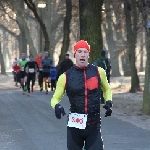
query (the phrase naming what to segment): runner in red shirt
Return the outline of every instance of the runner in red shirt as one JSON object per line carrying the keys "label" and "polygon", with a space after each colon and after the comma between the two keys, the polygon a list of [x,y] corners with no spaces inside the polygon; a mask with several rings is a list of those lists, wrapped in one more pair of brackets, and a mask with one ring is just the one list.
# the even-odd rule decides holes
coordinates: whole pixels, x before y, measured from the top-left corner
{"label": "runner in red shirt", "polygon": [[15,77],[16,81],[15,79],[16,84],[15,84],[18,88],[18,83],[20,83],[20,65],[19,67],[16,63],[13,67]]}
{"label": "runner in red shirt", "polygon": [[42,70],[41,61],[43,57],[42,58],[42,53],[40,52],[39,51],[38,56],[35,60],[37,62],[39,69],[38,78],[38,82],[40,87],[40,91],[44,90],[43,89],[43,79]]}

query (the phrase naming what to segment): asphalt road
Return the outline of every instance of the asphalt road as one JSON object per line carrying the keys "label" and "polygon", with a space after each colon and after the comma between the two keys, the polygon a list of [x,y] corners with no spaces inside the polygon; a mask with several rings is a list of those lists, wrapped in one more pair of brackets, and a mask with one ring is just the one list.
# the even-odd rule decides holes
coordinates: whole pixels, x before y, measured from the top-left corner
{"label": "asphalt road", "polygon": [[[51,92],[46,96],[44,92],[34,91],[29,98],[28,96],[22,94],[20,89],[13,86],[11,86],[15,84],[11,80],[6,83],[1,80],[0,83],[0,150],[67,150],[66,137],[66,130],[67,120],[66,116],[59,120],[55,118],[54,111],[50,106],[50,100],[53,93]],[[102,138],[103,136],[105,150],[150,150],[150,131],[139,128],[126,122],[124,122],[114,117],[110,117],[104,118],[104,111],[102,111]],[[67,113],[68,112],[69,106],[68,97],[64,96],[61,103],[64,107]]]}

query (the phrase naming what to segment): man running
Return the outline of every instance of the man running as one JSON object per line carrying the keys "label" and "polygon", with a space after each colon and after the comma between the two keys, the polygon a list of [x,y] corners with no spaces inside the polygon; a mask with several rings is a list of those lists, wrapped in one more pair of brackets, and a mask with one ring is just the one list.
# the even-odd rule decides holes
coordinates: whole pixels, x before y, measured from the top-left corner
{"label": "man running", "polygon": [[14,66],[16,66],[18,62],[17,63],[17,58],[15,58],[15,60],[13,62],[12,67],[13,71],[12,71],[14,78],[14,82],[16,82],[16,71],[14,70]]}
{"label": "man running", "polygon": [[52,92],[55,88],[56,90],[56,77],[57,73],[56,68],[53,64],[50,69],[50,73],[51,83],[51,90]]}
{"label": "man running", "polygon": [[55,116],[59,119],[61,119],[61,115],[65,115],[64,108],[60,104],[61,99],[64,93],[65,88],[66,92],[69,99],[70,107],[70,112],[68,116],[67,135],[67,146],[68,150],[82,150],[85,141],[85,143],[87,150],[103,150],[103,141],[101,135],[101,130],[100,107],[100,87],[102,88],[106,102],[107,103],[103,106],[106,110],[105,117],[111,116],[112,111],[111,106],[112,108],[112,94],[110,86],[108,83],[105,71],[101,67],[97,67],[88,63],[88,58],[90,54],[90,47],[86,41],[80,40],[75,44],[74,49],[74,55],[76,60],[76,64],[70,69],[66,71],[66,72],[59,76],[55,92],[51,100],[51,105],[55,110]]}
{"label": "man running", "polygon": [[[48,86],[50,88],[50,80],[51,82],[50,75],[50,68],[53,62],[51,58],[48,57],[48,52],[45,52],[44,55],[45,55],[41,62],[41,66],[43,67],[43,83],[45,86],[46,94],[48,94]],[[48,82],[48,85],[47,84]]]}
{"label": "man running", "polygon": [[15,86],[19,87],[18,86],[18,83],[20,83],[20,66],[18,66],[17,64],[13,66],[14,73],[15,75],[15,83],[16,81]]}
{"label": "man running", "polygon": [[20,66],[20,79],[22,90],[23,90],[22,93],[25,94],[25,92],[27,89],[27,80],[26,73],[24,69],[25,65],[29,60],[30,59],[26,58],[26,53],[24,52],[22,53],[22,57],[18,62],[18,66]]}
{"label": "man running", "polygon": [[57,69],[58,67],[57,72],[57,81],[59,77],[59,76],[65,72],[69,69],[74,65],[72,61],[69,57],[69,54],[65,54],[65,58],[58,64]]}
{"label": "man running", "polygon": [[30,60],[26,63],[24,68],[27,74],[27,88],[28,92],[27,96],[30,96],[30,81],[32,81],[31,90],[33,93],[33,87],[35,83],[35,77],[36,73],[38,70],[38,63],[37,65],[36,61],[33,60],[33,56],[34,55],[30,54],[29,59]]}
{"label": "man running", "polygon": [[37,63],[39,68],[38,77],[38,83],[40,87],[40,91],[44,90],[43,89],[43,79],[42,70],[43,70],[41,65],[42,57],[42,53],[40,52],[39,51],[38,56],[35,60]]}

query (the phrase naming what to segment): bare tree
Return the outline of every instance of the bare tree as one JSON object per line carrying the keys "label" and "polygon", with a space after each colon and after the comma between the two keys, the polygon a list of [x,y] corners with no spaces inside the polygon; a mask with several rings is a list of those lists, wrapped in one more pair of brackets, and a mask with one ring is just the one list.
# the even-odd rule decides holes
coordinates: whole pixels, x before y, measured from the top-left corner
{"label": "bare tree", "polygon": [[150,25],[148,24],[147,24],[150,20],[150,2],[148,1],[142,0],[138,0],[138,6],[139,10],[141,13],[143,17],[143,24],[146,31],[147,36],[146,37],[147,41],[146,42],[147,60],[146,61],[145,78],[144,90],[143,97],[142,110],[143,114],[150,115]]}
{"label": "bare tree", "polygon": [[1,74],[6,75],[6,71],[4,61],[3,54],[1,48],[1,40],[0,42],[0,60],[1,70]]}
{"label": "bare tree", "polygon": [[103,21],[103,26],[106,37],[106,41],[109,53],[110,53],[110,57],[111,63],[113,69],[112,70],[111,76],[115,77],[120,76],[119,67],[118,59],[119,57],[119,52],[118,52],[116,44],[117,42],[114,35],[115,33],[113,32],[115,32],[113,28],[115,27],[115,26],[113,19],[114,16],[112,15],[116,13],[112,13],[115,11],[117,12],[116,8],[115,6],[116,9],[113,8],[115,7],[111,7],[113,4],[113,6],[115,5],[116,7],[116,4],[113,0],[108,0],[110,1],[104,1],[105,10],[104,13],[104,17],[103,17],[105,21]]}
{"label": "bare tree", "polygon": [[100,50],[104,49],[103,48],[103,42],[101,28],[101,11],[103,3],[103,0],[79,0],[79,8],[80,26],[80,39],[82,39],[87,40],[91,47],[90,62],[96,61],[100,54]]}
{"label": "bare tree", "polygon": [[41,28],[43,32],[43,35],[45,39],[45,42],[44,51],[49,51],[50,47],[50,41],[48,33],[45,25],[43,21],[40,17],[37,11],[37,9],[35,3],[34,4],[33,0],[24,0],[24,1],[27,5],[29,9],[33,12],[35,17],[39,23]]}
{"label": "bare tree", "polygon": [[[29,45],[29,52],[33,54],[35,57],[37,54],[37,53],[33,43],[33,41],[30,34],[29,28],[27,24],[27,22],[25,18],[25,15],[24,2],[21,0],[17,1],[16,0],[14,4],[14,1],[10,1],[6,3],[6,2],[2,4],[0,9],[3,13],[7,15],[11,21],[11,26],[9,27],[8,25],[7,28],[4,24],[0,26],[10,34],[14,36],[17,40],[19,44],[19,50],[21,55],[22,52],[26,52],[27,54],[27,42]],[[18,35],[14,32],[16,31],[13,32],[13,29],[17,28],[15,29],[19,28],[20,31]],[[12,10],[8,12],[7,11],[8,9]],[[16,14],[16,17],[13,16]],[[10,25],[10,20],[9,23]],[[11,12],[13,13],[10,13]]]}
{"label": "bare tree", "polygon": [[[138,90],[140,90],[140,83],[139,78],[137,73],[137,69],[135,63],[136,59],[135,54],[136,43],[137,37],[137,13],[136,0],[132,0],[130,4],[130,1],[128,0],[124,0],[124,10],[126,23],[127,37],[127,42],[129,55],[129,59],[131,72],[131,87],[130,92],[134,93],[135,92]],[[132,10],[131,8],[132,5]]]}
{"label": "bare tree", "polygon": [[65,53],[68,51],[70,39],[69,40],[70,28],[70,24],[72,16],[72,4],[71,0],[66,0],[66,15],[64,19],[64,31],[63,35],[64,33],[63,40],[63,44],[61,49],[61,53],[59,57],[59,61],[62,61],[60,60],[64,59]]}

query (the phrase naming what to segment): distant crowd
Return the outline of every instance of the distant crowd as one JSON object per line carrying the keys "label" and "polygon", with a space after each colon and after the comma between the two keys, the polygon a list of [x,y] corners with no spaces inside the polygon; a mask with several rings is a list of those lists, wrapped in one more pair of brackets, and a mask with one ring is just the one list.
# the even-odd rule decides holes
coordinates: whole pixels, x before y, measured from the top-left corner
{"label": "distant crowd", "polygon": [[[36,77],[36,75],[38,79],[39,89],[41,91],[45,90],[45,93],[48,94],[48,88],[50,88],[52,92],[53,91],[54,91],[56,87],[56,83],[60,75],[67,71],[69,69],[74,65],[72,60],[69,58],[69,54],[65,54],[64,59],[60,62],[59,62],[57,66],[54,66],[54,64],[52,58],[49,58],[49,56],[48,52],[44,52],[44,57],[43,54],[40,52],[39,51],[37,58],[34,59],[33,55],[31,53],[28,58],[26,55],[26,53],[22,53],[22,58],[19,59],[19,61],[16,57],[12,65],[13,71],[15,86],[20,86],[21,89],[22,87],[22,92],[24,95],[26,91],[27,92],[27,96],[30,96],[30,93],[34,91],[34,86]],[[106,72],[106,74],[108,82],[110,82],[110,77],[111,67],[110,60],[104,55],[106,55],[106,51],[105,50],[101,50],[100,57],[94,63],[93,61],[93,65],[100,67],[102,67]],[[102,97],[101,102],[105,101],[104,100]],[[30,84],[31,81],[31,86]]]}
{"label": "distant crowd", "polygon": [[[30,96],[30,92],[33,92],[34,90],[33,86],[34,87],[36,77],[36,75],[38,79],[38,83],[41,91],[45,90],[46,94],[48,94],[48,88],[51,88],[51,91],[55,90],[56,86],[56,81],[57,81],[59,76],[70,68],[74,65],[71,59],[69,59],[69,54],[66,54],[64,60],[63,60],[55,67],[51,58],[49,58],[48,52],[44,52],[44,57],[43,54],[40,52],[39,51],[37,58],[34,59],[33,55],[31,53],[28,58],[26,55],[26,53],[22,53],[22,57],[18,60],[16,57],[12,65],[14,78],[15,86],[20,86],[21,89],[22,87],[22,92],[24,95],[27,90],[27,95]],[[30,83],[31,81],[31,85],[30,87]]]}

